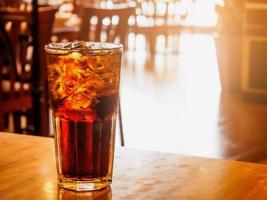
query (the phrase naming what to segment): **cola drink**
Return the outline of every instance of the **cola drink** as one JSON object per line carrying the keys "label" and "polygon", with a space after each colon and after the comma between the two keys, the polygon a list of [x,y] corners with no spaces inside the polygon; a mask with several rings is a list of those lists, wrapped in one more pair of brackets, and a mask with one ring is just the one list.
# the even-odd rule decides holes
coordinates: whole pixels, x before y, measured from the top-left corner
{"label": "cola drink", "polygon": [[64,188],[78,190],[90,190],[99,189],[108,186],[112,179],[112,175],[116,121],[118,106],[120,75],[122,46],[111,43],[103,43],[77,42],[75,43],[64,43],[50,44],[46,46],[47,64],[49,92],[49,100],[53,118],[53,128],[54,132],[59,183]]}

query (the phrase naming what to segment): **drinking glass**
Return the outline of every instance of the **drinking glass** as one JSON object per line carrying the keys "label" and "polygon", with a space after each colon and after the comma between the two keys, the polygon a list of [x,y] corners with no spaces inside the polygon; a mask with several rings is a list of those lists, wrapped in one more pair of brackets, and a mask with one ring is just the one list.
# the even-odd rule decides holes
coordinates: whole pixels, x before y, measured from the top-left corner
{"label": "drinking glass", "polygon": [[81,42],[58,43],[52,43],[45,46],[47,62],[49,97],[49,101],[52,112],[52,118],[55,142],[56,159],[59,185],[63,188],[79,191],[87,191],[100,189],[109,186],[112,180],[112,176],[114,152],[115,131],[118,106],[122,46],[114,43],[85,42]]}

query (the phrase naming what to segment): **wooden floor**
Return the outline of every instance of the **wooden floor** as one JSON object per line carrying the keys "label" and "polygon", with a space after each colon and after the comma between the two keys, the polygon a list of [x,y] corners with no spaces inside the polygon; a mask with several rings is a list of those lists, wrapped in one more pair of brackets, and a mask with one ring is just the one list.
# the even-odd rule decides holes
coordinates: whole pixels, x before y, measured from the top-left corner
{"label": "wooden floor", "polygon": [[125,140],[126,146],[136,148],[209,157],[242,160],[257,162],[267,157],[267,104],[260,104],[243,99],[240,94],[221,92],[221,88],[218,65],[215,50],[214,38],[207,34],[195,34],[185,33],[180,35],[177,45],[179,47],[175,53],[165,51],[163,47],[164,38],[159,38],[157,48],[158,52],[155,57],[150,57],[145,49],[145,40],[141,36],[136,39],[136,50],[129,50],[124,59],[122,76],[121,93]]}

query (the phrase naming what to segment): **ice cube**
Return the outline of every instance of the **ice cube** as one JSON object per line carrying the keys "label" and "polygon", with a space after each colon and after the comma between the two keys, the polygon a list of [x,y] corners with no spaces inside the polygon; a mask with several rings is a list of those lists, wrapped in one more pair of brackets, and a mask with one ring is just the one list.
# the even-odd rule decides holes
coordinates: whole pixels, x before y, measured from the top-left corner
{"label": "ice cube", "polygon": [[57,49],[63,49],[70,50],[81,49],[79,48],[84,47],[86,46],[86,42],[82,41],[77,41],[75,42],[66,42],[56,43],[52,43],[48,44],[48,48]]}

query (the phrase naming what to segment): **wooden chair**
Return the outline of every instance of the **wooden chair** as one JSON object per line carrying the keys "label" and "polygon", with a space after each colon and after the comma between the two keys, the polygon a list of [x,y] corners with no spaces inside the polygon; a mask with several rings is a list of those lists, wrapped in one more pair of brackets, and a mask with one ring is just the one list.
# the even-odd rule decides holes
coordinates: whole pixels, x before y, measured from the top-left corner
{"label": "wooden chair", "polygon": [[128,29],[128,23],[129,17],[135,13],[135,8],[126,3],[121,4],[115,4],[110,8],[104,8],[97,5],[91,5],[89,4],[84,7],[82,14],[81,32],[80,38],[84,40],[96,41],[115,42],[121,42],[125,47],[127,37]]}
{"label": "wooden chair", "polygon": [[[39,58],[39,68],[38,70],[40,74],[40,88],[32,88],[32,78],[32,57],[34,49],[33,48],[31,32],[32,13],[13,8],[4,8],[0,9],[0,21],[2,45],[4,49],[8,49],[1,53],[0,68],[0,84],[1,82],[0,99],[1,104],[0,111],[1,123],[0,130],[4,130],[9,122],[6,116],[11,113],[14,117],[14,132],[26,132],[44,135],[48,135],[48,112],[46,67],[45,56],[43,46],[50,41],[52,26],[54,18],[55,10],[48,7],[39,8],[39,42],[38,46]],[[32,93],[36,90],[41,91],[41,98],[39,99],[41,112],[40,116],[32,116],[33,110],[33,98]],[[32,119],[38,117],[41,131],[37,133]],[[21,124],[22,116],[26,123]],[[9,59],[5,59],[6,56]]]}
{"label": "wooden chair", "polygon": [[[72,5],[72,11],[71,8],[69,12],[67,13],[71,15],[67,20],[65,17],[60,17],[60,13],[58,12],[56,14],[56,18],[55,23],[53,28],[51,41],[54,42],[63,42],[70,41],[68,42],[80,40],[80,23],[82,16],[83,7],[86,0],[72,0],[72,2],[66,2],[60,5],[60,6],[59,10],[60,12],[60,7],[61,8],[67,5]],[[67,25],[67,23],[71,21],[73,22]],[[69,19],[74,19],[72,20]]]}
{"label": "wooden chair", "polygon": [[[81,32],[80,39],[85,40],[107,42],[119,42],[125,46],[127,41],[128,27],[128,21],[130,16],[134,15],[135,11],[135,7],[133,7],[126,3],[120,4],[115,4],[110,8],[104,8],[97,5],[86,5],[82,12],[82,23],[80,28]],[[124,138],[122,120],[121,106],[119,102],[119,115],[118,113],[119,121],[120,133],[121,145],[124,146]]]}
{"label": "wooden chair", "polygon": [[183,13],[179,13],[179,11],[177,8],[179,5],[181,0],[171,0],[167,1],[163,0],[135,0],[137,7],[136,6],[135,20],[134,24],[130,28],[130,32],[136,34],[141,34],[145,36],[149,50],[150,54],[154,55],[156,51],[156,43],[158,35],[163,35],[166,39],[170,35],[179,35],[180,31],[180,25],[182,16],[183,18]]}
{"label": "wooden chair", "polygon": [[[0,26],[0,85],[0,131],[4,131],[8,125],[8,117],[9,119],[8,113],[12,112],[14,115],[14,128],[18,131],[19,122],[18,113],[15,113],[18,111],[17,107],[23,108],[26,112],[30,108],[32,104],[32,100],[30,92],[31,88],[25,88],[23,80],[18,82],[19,79],[16,68],[16,62],[14,52],[12,49],[12,45],[7,35],[2,26]],[[18,104],[19,101],[19,106]]]}

